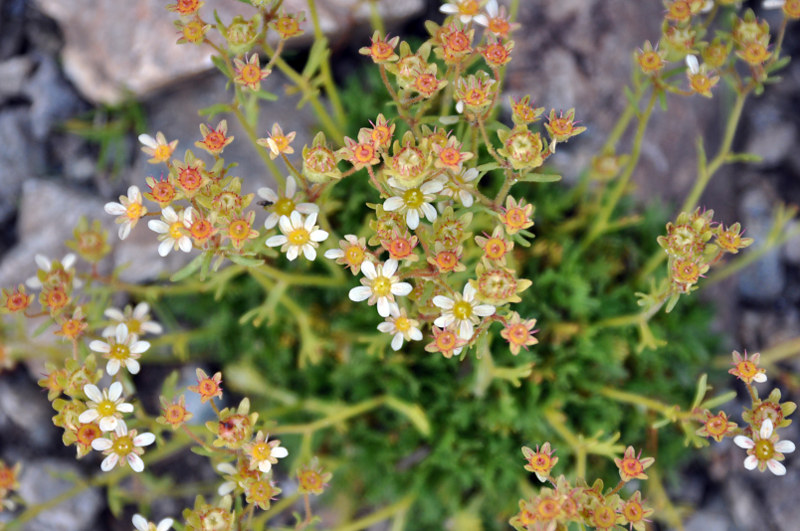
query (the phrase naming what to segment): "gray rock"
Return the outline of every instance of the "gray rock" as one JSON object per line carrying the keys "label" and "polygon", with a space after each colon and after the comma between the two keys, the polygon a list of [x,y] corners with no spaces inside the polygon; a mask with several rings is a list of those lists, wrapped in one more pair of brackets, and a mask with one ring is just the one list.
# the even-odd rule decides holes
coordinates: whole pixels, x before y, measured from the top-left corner
{"label": "gray rock", "polygon": [[[96,531],[95,522],[102,508],[102,498],[99,487],[87,489],[40,513],[23,527],[24,531]],[[71,462],[52,459],[43,459],[24,463],[21,474],[19,494],[29,506],[44,503],[62,494],[74,486],[74,481],[68,478],[85,479],[78,467]]]}
{"label": "gray rock", "polygon": [[42,145],[33,140],[30,129],[30,119],[27,111],[22,108],[0,111],[0,222],[6,222],[16,210],[22,183],[40,172],[44,162],[44,151]]}
{"label": "gray rock", "polygon": [[[130,93],[139,98],[176,81],[210,69],[210,48],[191,45],[176,45],[177,36],[172,21],[178,18],[175,14],[167,12],[163,0],[150,0],[135,2],[120,2],[116,0],[76,0],[66,3],[61,0],[34,0],[40,9],[57,21],[61,27],[66,41],[63,58],[66,73],[84,97],[96,103],[119,103]],[[346,22],[356,26],[367,21],[368,6],[356,0],[319,0],[320,22],[324,30],[331,33],[343,32]],[[210,5],[209,1],[200,11],[206,20],[213,20],[212,9],[216,9],[223,21],[229,22],[237,12],[250,17],[254,12],[253,8],[235,0],[222,0]],[[381,9],[391,18],[407,17],[422,9],[423,0],[411,0],[403,2],[380,0]],[[287,0],[284,5],[289,12],[306,8],[305,0]],[[311,24],[307,21],[302,27],[311,35]]]}
{"label": "gray rock", "polygon": [[4,103],[7,99],[21,95],[26,78],[33,68],[33,60],[28,56],[16,56],[0,63],[0,104]]}
{"label": "gray rock", "polygon": [[[742,297],[758,303],[768,303],[777,299],[783,292],[786,279],[782,263],[780,258],[781,252],[779,248],[774,248],[769,251],[756,262],[743,270],[739,275],[739,292]],[[755,239],[754,249],[763,244],[768,234],[772,224],[772,201],[767,191],[762,188],[753,188],[744,193],[742,201],[743,225],[747,230],[747,235]]]}
{"label": "gray rock", "polygon": [[31,384],[27,379],[15,378],[1,378],[0,383],[0,420],[0,424],[9,424],[4,431],[14,443],[30,448],[35,446],[40,449],[48,447],[54,440],[58,441],[58,436],[55,432],[50,418],[54,413],[38,386]]}
{"label": "gray rock", "polygon": [[788,156],[797,142],[797,130],[796,125],[785,119],[786,111],[781,109],[777,105],[763,104],[753,108],[749,114],[751,125],[750,132],[745,151],[762,157],[761,166],[775,166]]}
{"label": "gray rock", "polygon": [[34,137],[38,140],[42,140],[56,124],[75,114],[81,108],[81,103],[77,95],[63,77],[54,58],[45,54],[38,57],[35,73],[26,84],[25,93],[33,102],[30,110],[31,128]]}

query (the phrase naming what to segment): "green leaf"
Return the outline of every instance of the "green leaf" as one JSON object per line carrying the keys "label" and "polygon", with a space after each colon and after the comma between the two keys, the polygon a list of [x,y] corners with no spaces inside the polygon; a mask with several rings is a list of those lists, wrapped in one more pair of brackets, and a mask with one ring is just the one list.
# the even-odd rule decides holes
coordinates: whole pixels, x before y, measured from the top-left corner
{"label": "green leaf", "polygon": [[759,155],[752,153],[731,153],[725,158],[726,163],[735,163],[739,162],[752,163],[759,163],[763,161],[763,157]]}
{"label": "green leaf", "polygon": [[327,59],[329,52],[327,39],[323,37],[315,41],[309,53],[308,60],[302,72],[302,76],[307,79],[310,79],[319,68],[323,60]]}
{"label": "green leaf", "polygon": [[162,384],[161,393],[167,401],[172,401],[175,395],[179,374],[177,370],[173,370],[167,377]]}
{"label": "green leaf", "polygon": [[256,92],[255,93],[256,97],[267,101],[274,101],[278,100],[278,96],[272,92],[268,92],[262,89]]}
{"label": "green leaf", "polygon": [[518,177],[518,180],[522,182],[556,182],[561,180],[563,176],[556,174],[532,173],[528,173]]}
{"label": "green leaf", "polygon": [[223,59],[215,55],[210,58],[215,67],[223,73],[226,77],[231,78],[232,74],[229,70],[228,66]]}
{"label": "green leaf", "polygon": [[410,404],[400,400],[392,396],[386,396],[386,406],[405,416],[409,420],[422,435],[426,437],[430,435],[430,425],[424,410],[417,404]]}
{"label": "green leaf", "polygon": [[259,258],[253,258],[240,255],[231,254],[228,257],[233,263],[247,267],[257,267],[264,264],[264,260]]}
{"label": "green leaf", "polygon": [[480,173],[484,173],[490,171],[501,168],[502,167],[499,163],[495,162],[490,162],[492,163],[488,163],[477,166],[476,168]]}
{"label": "green leaf", "polygon": [[207,107],[198,110],[198,116],[208,116],[209,119],[213,119],[216,115],[225,113],[230,112],[230,106],[227,104],[223,104],[219,103],[217,104],[213,104]]}
{"label": "green leaf", "polygon": [[659,90],[658,93],[658,98],[660,107],[662,111],[667,111],[667,102],[666,93],[663,91]]}
{"label": "green leaf", "polygon": [[191,262],[179,270],[170,277],[170,282],[179,282],[186,279],[197,271],[203,263],[205,259],[206,253],[202,253],[194,258]]}

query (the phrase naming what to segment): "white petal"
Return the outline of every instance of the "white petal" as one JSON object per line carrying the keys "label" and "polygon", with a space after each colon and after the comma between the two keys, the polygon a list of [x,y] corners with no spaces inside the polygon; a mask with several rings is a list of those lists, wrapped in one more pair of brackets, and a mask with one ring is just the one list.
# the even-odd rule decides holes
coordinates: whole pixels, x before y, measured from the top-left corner
{"label": "white petal", "polygon": [[491,305],[478,305],[473,308],[473,313],[481,317],[486,317],[495,314],[495,307]]}
{"label": "white petal", "polygon": [[105,438],[97,438],[91,441],[91,445],[94,450],[99,451],[104,451],[109,449],[113,446],[113,442],[109,439]]}
{"label": "white petal", "polygon": [[281,216],[278,223],[280,229],[284,234],[289,233],[294,229],[291,221],[289,217],[285,216]]}
{"label": "white petal", "polygon": [[154,443],[156,439],[154,434],[149,432],[145,432],[136,436],[133,441],[134,446],[141,447],[148,446]]}
{"label": "white petal", "polygon": [[174,522],[175,521],[171,518],[166,518],[161,520],[157,526],[156,531],[168,531],[172,526]]}
{"label": "white petal", "polygon": [[395,334],[391,342],[391,347],[394,351],[398,351],[402,347],[404,340],[404,336],[400,333],[396,333],[398,334]]}
{"label": "white petal", "polygon": [[158,254],[163,257],[167,256],[173,248],[174,241],[172,238],[168,238],[160,243],[158,247]]}
{"label": "white petal", "polygon": [[132,202],[140,202],[142,197],[140,190],[136,185],[129,186],[127,195],[129,200]]}
{"label": "white petal", "polygon": [[148,222],[148,228],[153,231],[160,234],[166,234],[169,230],[169,225],[163,221],[157,219],[153,219]]}
{"label": "white petal", "polygon": [[777,442],[774,446],[775,451],[785,454],[794,452],[796,448],[794,442],[787,440],[782,440]]}
{"label": "white petal", "polygon": [[472,195],[464,190],[459,190],[459,198],[465,208],[469,208],[473,205],[474,199]]}
{"label": "white petal", "polygon": [[423,335],[421,331],[417,328],[412,328],[409,332],[409,336],[412,340],[419,341],[423,339]]}
{"label": "white petal", "polygon": [[[306,230],[310,232],[313,230],[316,223],[317,217],[317,213],[316,212],[309,214],[305,221],[303,225]],[[300,215],[298,212],[298,218]]]}
{"label": "white petal", "polygon": [[740,448],[747,449],[754,448],[755,444],[752,439],[742,435],[735,436],[733,441],[735,445],[739,446]]}
{"label": "white petal", "polygon": [[411,284],[406,282],[398,282],[391,285],[391,293],[398,296],[406,296],[411,292],[413,288]]}
{"label": "white petal", "polygon": [[316,204],[310,203],[300,203],[295,206],[295,209],[299,212],[306,215],[319,212],[319,208]]}
{"label": "white petal", "polygon": [[111,401],[115,401],[121,396],[123,389],[122,384],[118,381],[114,381],[111,385],[108,390],[108,397]]}
{"label": "white petal", "polygon": [[119,457],[116,453],[112,453],[107,456],[101,463],[101,470],[107,472],[113,469],[116,465],[118,463]]}
{"label": "white petal", "polygon": [[459,11],[458,7],[454,4],[448,4],[450,3],[440,6],[440,12],[447,14],[455,14],[459,12]]}
{"label": "white petal", "polygon": [[271,237],[266,240],[265,245],[269,247],[277,247],[282,245],[288,242],[288,238],[284,235],[277,235]]}
{"label": "white petal", "polygon": [[92,351],[103,353],[106,353],[110,352],[110,346],[105,342],[98,340],[94,340],[90,342],[89,347]]}
{"label": "white petal", "polygon": [[378,314],[382,317],[389,317],[391,310],[390,300],[386,297],[380,297],[377,302],[377,306]]}
{"label": "white petal", "polygon": [[685,59],[686,64],[690,73],[695,74],[699,72],[699,65],[696,55],[688,54]]}
{"label": "white petal", "polygon": [[758,464],[758,459],[753,455],[749,455],[744,461],[744,467],[748,470],[752,470],[756,468]]}
{"label": "white petal", "polygon": [[127,339],[128,333],[128,329],[126,323],[121,323],[116,326],[115,333],[115,338],[117,343],[124,343]]}
{"label": "white petal", "polygon": [[140,370],[140,364],[134,359],[129,358],[125,360],[126,368],[130,374],[138,374]]}
{"label": "white petal", "polygon": [[766,9],[775,9],[782,8],[785,2],[785,0],[764,0],[763,4],[763,8]]}
{"label": "white petal", "polygon": [[463,300],[470,302],[474,299],[476,292],[475,288],[469,283],[467,283],[464,288],[463,293]]}
{"label": "white petal", "polygon": [[122,204],[114,202],[109,202],[104,205],[104,211],[111,215],[117,216],[125,214],[127,210]]}
{"label": "white petal", "polygon": [[464,104],[463,101],[459,100],[456,104],[456,111],[459,113],[463,113],[464,108]]}
{"label": "white petal", "polygon": [[118,420],[116,417],[104,417],[100,419],[99,426],[102,432],[107,432],[116,430]]}
{"label": "white petal", "polygon": [[258,467],[261,472],[268,473],[270,472],[272,466],[271,462],[265,460],[260,462]]}
{"label": "white petal", "polygon": [[[359,302],[368,299],[372,295],[372,291],[370,287],[366,286],[360,286],[352,288],[349,292],[349,297],[352,301]],[[363,270],[363,263],[362,268]]]}
{"label": "white petal", "polygon": [[262,198],[272,203],[276,203],[280,199],[276,192],[270,188],[266,187],[262,187],[257,190],[257,194]]}
{"label": "white petal", "polygon": [[147,134],[140,134],[138,137],[139,142],[147,147],[152,148],[150,149],[155,149],[158,145],[155,139],[151,135]]}
{"label": "white petal", "polygon": [[369,261],[365,261],[361,266],[361,270],[364,275],[367,279],[372,280],[376,278],[377,274],[375,267],[373,263]]}
{"label": "white petal", "polygon": [[423,203],[420,207],[424,214],[427,220],[432,223],[436,220],[437,216],[437,212],[435,208],[428,203]]}
{"label": "white petal", "polygon": [[310,261],[314,261],[316,257],[316,252],[315,248],[311,245],[307,244],[303,246],[303,253],[306,259]]}
{"label": "white petal", "polygon": [[134,411],[134,407],[132,404],[128,403],[123,403],[118,405],[116,409],[120,412],[123,413],[131,413]]}
{"label": "white petal", "polygon": [[338,248],[336,249],[330,249],[326,251],[325,250],[324,257],[330,259],[335,259],[340,258],[344,256],[344,250]]}
{"label": "white petal", "polygon": [[767,377],[765,373],[757,373],[753,378],[754,381],[758,383],[762,383],[767,381]]}
{"label": "white petal", "polygon": [[264,223],[265,229],[269,230],[276,226],[278,222],[280,216],[276,213],[273,212],[267,217]]}
{"label": "white petal", "polygon": [[125,318],[122,312],[118,309],[113,307],[109,307],[104,311],[104,315],[110,319],[117,321],[123,321]]}
{"label": "white petal", "polygon": [[232,481],[228,481],[223,483],[219,486],[217,491],[219,496],[224,496],[228,494],[234,490],[236,486],[236,483]]}
{"label": "white petal", "polygon": [[84,393],[88,399],[96,403],[98,403],[103,400],[102,394],[97,386],[93,384],[86,384],[83,389]]}
{"label": "white petal", "polygon": [[382,272],[384,276],[389,277],[393,276],[397,270],[399,264],[397,260],[393,259],[387,259],[384,263],[382,268]]}
{"label": "white petal", "polygon": [[138,473],[144,471],[144,463],[140,457],[133,453],[131,453],[126,456],[126,459],[132,470]]}
{"label": "white petal", "polygon": [[107,362],[106,368],[106,372],[111,376],[116,375],[119,370],[121,365],[119,359],[112,359]]}
{"label": "white petal", "polygon": [[466,320],[462,320],[459,326],[459,332],[458,334],[461,339],[468,340],[473,336],[474,327],[471,321],[464,319]]}
{"label": "white petal", "polygon": [[295,260],[298,256],[299,252],[299,248],[296,246],[290,246],[287,251],[286,254],[286,258],[290,261],[291,261]]}
{"label": "white petal", "polygon": [[436,179],[427,182],[420,187],[421,192],[426,195],[435,194],[439,192],[443,189],[443,180]]}
{"label": "white petal", "polygon": [[141,329],[146,332],[152,334],[157,335],[162,333],[163,329],[162,325],[153,321],[149,321],[141,324]]}
{"label": "white petal", "polygon": [[293,176],[289,175],[286,180],[285,193],[286,197],[293,197],[296,192],[296,182]]}
{"label": "white petal", "polygon": [[295,210],[290,213],[290,218],[291,224],[293,228],[298,228],[303,227],[303,219],[301,214]]}
{"label": "white petal", "polygon": [[773,424],[770,418],[766,418],[762,423],[759,433],[761,439],[768,439],[771,437],[773,430]]}
{"label": "white petal", "polygon": [[407,225],[409,229],[414,230],[419,226],[419,214],[418,210],[414,209],[409,209],[406,214],[406,218],[405,218]]}
{"label": "white petal", "polygon": [[377,328],[378,330],[384,333],[391,333],[394,331],[395,327],[394,323],[390,322],[383,322],[379,324],[378,323]]}
{"label": "white petal", "polygon": [[135,514],[132,519],[132,522],[135,528],[139,531],[148,531],[148,522],[143,516],[139,514]]}
{"label": "white petal", "polygon": [[455,317],[450,313],[446,313],[435,319],[434,324],[438,327],[442,328],[446,328],[455,321]]}
{"label": "white petal", "polygon": [[280,458],[284,458],[288,456],[289,454],[287,449],[283,447],[279,446],[272,449],[271,454],[273,457]]}
{"label": "white petal", "polygon": [[179,247],[181,251],[186,253],[191,252],[192,248],[192,243],[191,239],[187,236],[182,236],[178,241]]}
{"label": "white petal", "polygon": [[145,341],[137,341],[130,346],[130,352],[134,354],[140,354],[146,352],[151,346],[149,342]]}
{"label": "white petal", "polygon": [[488,26],[489,22],[487,16],[481,13],[474,16],[473,19],[474,22],[481,25],[485,27]]}
{"label": "white petal", "polygon": [[49,258],[41,254],[36,254],[34,258],[35,262],[39,268],[47,272],[49,272],[51,268],[51,262]]}
{"label": "white petal", "polygon": [[314,230],[309,236],[312,242],[321,242],[327,239],[329,235],[328,232],[321,230]]}
{"label": "white petal", "polygon": [[395,211],[403,207],[405,203],[402,198],[397,196],[393,196],[385,200],[383,207],[385,211]]}
{"label": "white petal", "polygon": [[99,412],[95,409],[88,409],[80,414],[78,419],[80,423],[85,424],[91,423],[99,417]]}
{"label": "white petal", "polygon": [[786,470],[785,466],[778,461],[774,459],[767,460],[767,466],[770,471],[774,474],[778,476],[782,476],[786,474]]}
{"label": "white petal", "polygon": [[130,223],[128,222],[124,222],[126,223],[121,224],[118,231],[118,236],[120,240],[124,240],[130,235],[131,229],[132,228]]}
{"label": "white petal", "polygon": [[447,297],[440,295],[438,295],[433,298],[433,304],[438,307],[444,309],[448,310],[453,308],[454,304],[453,300]]}

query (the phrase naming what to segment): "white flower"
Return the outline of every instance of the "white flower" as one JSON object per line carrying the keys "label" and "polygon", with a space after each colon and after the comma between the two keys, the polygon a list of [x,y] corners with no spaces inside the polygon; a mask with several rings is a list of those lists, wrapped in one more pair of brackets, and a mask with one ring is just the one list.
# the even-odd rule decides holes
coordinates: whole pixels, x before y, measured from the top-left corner
{"label": "white flower", "polygon": [[351,234],[347,234],[339,243],[339,248],[328,249],[324,254],[325,258],[336,260],[337,263],[347,266],[354,275],[359,273],[362,263],[366,260],[372,260],[375,256],[367,251],[365,238],[359,238],[355,235]]}
{"label": "white flower", "polygon": [[166,531],[170,529],[175,521],[171,518],[162,519],[157,525],[147,521],[141,514],[135,514],[132,519],[132,523],[137,531]]}
{"label": "white flower", "polygon": [[471,183],[477,179],[479,175],[479,171],[475,168],[467,168],[456,174],[451,176],[444,184],[444,188],[440,193],[444,196],[455,198],[457,196],[465,208],[471,207],[474,201],[473,196],[469,190],[472,186]]}
{"label": "white flower", "polygon": [[249,468],[252,470],[257,469],[264,473],[269,473],[273,464],[277,464],[278,460],[288,456],[288,450],[280,445],[280,440],[275,440],[269,441],[269,436],[259,431],[253,441],[244,446],[245,452],[249,459]]}
{"label": "white flower", "polygon": [[444,4],[440,8],[440,12],[449,15],[458,15],[459,21],[466,25],[473,20],[480,24],[487,25],[486,16],[480,13],[480,4],[482,3],[477,0],[453,0],[453,2]]}
{"label": "white flower", "polygon": [[763,421],[758,434],[751,438],[741,435],[734,437],[734,443],[738,446],[747,450],[748,457],[744,461],[745,469],[752,470],[757,467],[762,473],[767,467],[775,475],[781,476],[786,474],[786,468],[781,462],[784,458],[783,454],[795,452],[795,444],[787,440],[779,440],[777,434],[773,434],[773,422],[768,418]]}
{"label": "white flower", "polygon": [[270,213],[264,223],[265,229],[271,229],[276,226],[281,216],[290,216],[292,212],[296,211],[304,215],[318,214],[319,208],[316,204],[310,203],[298,203],[296,195],[296,183],[294,177],[290,175],[286,178],[285,189],[283,195],[279,195],[269,187],[263,187],[257,190],[257,194],[269,203],[265,208]]}
{"label": "white flower", "polygon": [[[236,487],[236,481],[231,480],[221,483],[217,490],[219,496],[224,496],[234,491]],[[238,471],[231,463],[225,462],[218,464],[216,468],[218,472],[230,476],[235,476]]]}
{"label": "white flower", "polygon": [[125,307],[124,313],[117,308],[109,307],[104,311],[104,315],[115,322],[105,328],[102,333],[102,337],[108,337],[115,333],[118,324],[125,323],[130,333],[141,335],[144,333],[148,333],[156,335],[163,333],[163,327],[157,322],[150,319],[149,312],[149,305],[145,302],[140,302],[132,310],[130,305]]}
{"label": "white flower", "polygon": [[405,214],[405,221],[410,230],[415,230],[419,224],[420,217],[424,215],[429,222],[433,223],[437,217],[437,210],[429,203],[435,200],[435,194],[441,191],[443,187],[443,181],[436,179],[427,182],[418,187],[406,188],[400,185],[395,179],[390,179],[389,184],[394,188],[401,192],[401,195],[391,197],[385,200],[383,207],[386,212],[398,211]]}
{"label": "white flower", "polygon": [[495,307],[487,304],[477,304],[475,298],[476,290],[468,283],[464,286],[463,295],[456,294],[454,299],[440,295],[433,297],[433,304],[443,310],[442,315],[434,321],[435,326],[446,328],[452,325],[458,330],[458,335],[461,339],[471,340],[474,330],[474,326],[480,322],[480,317],[486,317],[495,314]]}
{"label": "white flower", "polygon": [[289,217],[281,216],[278,226],[283,234],[270,237],[265,242],[268,247],[274,247],[281,246],[281,251],[286,253],[287,259],[291,261],[295,260],[301,251],[306,259],[313,261],[316,257],[316,248],[320,242],[324,241],[328,236],[327,232],[319,229],[316,224],[317,214],[312,212],[304,221],[301,214],[297,211],[293,211]]}
{"label": "white flower", "polygon": [[685,61],[689,71],[692,74],[696,74],[700,72],[699,63],[697,57],[694,55],[690,54],[686,56]]}
{"label": "white flower", "polygon": [[132,404],[124,402],[122,396],[123,387],[121,383],[117,381],[112,383],[110,387],[101,392],[97,386],[92,384],[86,384],[83,389],[86,396],[89,400],[88,405],[90,407],[79,416],[79,422],[86,424],[99,419],[99,426],[102,432],[114,431],[123,413],[132,413],[134,409]]}
{"label": "white flower", "polygon": [[389,334],[394,334],[391,343],[391,348],[395,351],[399,351],[405,341],[418,341],[423,338],[418,321],[414,319],[409,319],[405,309],[399,309],[398,304],[392,303],[390,311],[390,316],[386,318],[385,322],[379,324],[377,327],[379,331]]}
{"label": "white flower", "polygon": [[104,209],[106,213],[116,216],[115,223],[120,224],[118,235],[121,241],[126,239],[130,233],[131,229],[135,226],[140,218],[147,213],[147,208],[142,205],[142,194],[137,186],[133,185],[128,188],[127,196],[119,196],[120,202],[109,202],[105,204]]}
{"label": "white flower", "polygon": [[349,298],[356,302],[368,299],[368,304],[373,305],[377,303],[378,314],[383,317],[389,317],[391,309],[391,304],[394,300],[394,296],[406,296],[411,292],[412,288],[411,284],[399,281],[399,277],[395,275],[399,263],[393,259],[388,259],[385,263],[376,265],[369,261],[364,261],[361,266],[361,270],[365,278],[361,279],[362,286],[352,288],[349,293]]}
{"label": "white flower", "polygon": [[140,371],[140,366],[137,360],[141,354],[149,349],[150,343],[146,341],[139,341],[136,334],[130,334],[126,325],[122,323],[116,326],[115,335],[107,338],[107,342],[95,340],[89,344],[89,348],[93,351],[101,353],[109,360],[106,366],[106,372],[113,377],[119,370],[123,363],[130,374],[136,374]]}
{"label": "white flower", "polygon": [[103,452],[106,456],[101,465],[101,470],[107,472],[113,469],[121,459],[129,465],[136,472],[141,472],[144,468],[144,463],[140,456],[144,452],[143,447],[152,444],[155,440],[155,435],[148,432],[137,435],[136,429],[129,432],[124,422],[118,422],[115,430],[110,438],[97,438],[92,441],[91,445],[93,449]]}
{"label": "white flower", "polygon": [[182,251],[187,253],[192,250],[192,241],[188,230],[191,226],[191,211],[188,209],[182,211],[182,215],[177,214],[171,206],[167,206],[162,211],[162,219],[158,220],[149,220],[148,227],[155,232],[159,234],[158,238],[161,242],[158,247],[158,254],[163,257],[167,256],[171,250],[179,248]]}
{"label": "white flower", "polygon": [[[73,253],[67,253],[60,262],[53,261],[46,256],[41,254],[36,254],[34,258],[37,265],[48,277],[50,273],[58,274],[59,271],[69,274],[74,275],[74,272],[70,271],[76,260],[76,255]],[[40,289],[44,286],[37,275],[26,280],[26,285],[32,289]],[[83,283],[75,276],[73,276],[73,287],[80,287]],[[56,267],[52,268],[55,262]]]}

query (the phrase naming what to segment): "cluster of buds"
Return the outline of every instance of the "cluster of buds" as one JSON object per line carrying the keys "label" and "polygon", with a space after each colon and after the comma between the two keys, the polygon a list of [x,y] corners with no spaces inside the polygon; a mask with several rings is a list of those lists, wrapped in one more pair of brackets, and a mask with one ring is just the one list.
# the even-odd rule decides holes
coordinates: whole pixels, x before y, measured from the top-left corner
{"label": "cluster of buds", "polygon": [[2,460],[0,460],[0,512],[7,510],[14,510],[17,504],[12,497],[12,491],[19,489],[19,474],[22,466],[18,463],[13,466],[8,465]]}
{"label": "cluster of buds", "polygon": [[548,442],[534,450],[524,446],[521,451],[527,462],[525,470],[533,472],[540,481],[550,483],[551,487],[542,487],[533,498],[519,500],[519,512],[508,521],[518,531],[539,531],[565,528],[572,523],[597,529],[616,529],[620,526],[627,526],[638,531],[644,531],[654,510],[644,504],[639,490],[634,491],[627,499],[623,499],[618,492],[631,480],[644,480],[648,478],[644,470],[654,463],[654,458],[641,458],[641,452],[637,455],[633,447],[629,446],[622,457],[614,459],[619,471],[621,481],[613,488],[605,488],[602,480],[598,479],[590,486],[583,478],[579,478],[573,486],[563,474],[555,478],[550,474],[558,460]]}
{"label": "cluster of buds", "polygon": [[658,243],[668,255],[668,269],[671,282],[671,296],[676,300],[680,294],[689,293],[696,289],[698,280],[727,253],[734,254],[753,243],[753,238],[742,238],[741,224],[735,223],[728,227],[713,221],[713,210],[702,211],[698,208],[691,214],[684,212],[679,215],[674,223],[669,222],[666,227],[667,235],[658,237]]}
{"label": "cluster of buds", "polygon": [[[752,88],[764,82],[770,72],[769,66],[775,61],[770,46],[770,29],[766,21],[757,21],[753,10],[746,11],[743,17],[735,17],[732,31],[716,30],[710,39],[708,28],[711,22],[721,10],[740,3],[733,0],[664,0],[665,7],[661,37],[654,47],[648,40],[637,53],[636,58],[639,67],[644,74],[651,77],[655,86],[663,90],[680,94],[699,94],[706,97],[712,97],[712,90],[717,84],[721,76],[729,76],[739,89],[746,87]],[[795,0],[765,0],[764,8],[782,8],[786,21],[800,19],[800,3]],[[670,79],[667,66],[670,62],[685,62],[688,90],[682,89]],[[737,62],[749,72],[752,86],[736,70]]]}
{"label": "cluster of buds", "polygon": [[760,353],[750,354],[733,351],[733,367],[728,372],[744,383],[751,401],[751,407],[744,410],[742,419],[746,425],[742,428],[730,420],[724,410],[715,414],[705,408],[694,411],[695,419],[702,424],[695,434],[720,442],[724,437],[732,437],[735,444],[748,452],[743,465],[749,470],[757,469],[762,472],[768,469],[775,475],[786,475],[786,469],[782,463],[785,454],[795,451],[795,443],[781,438],[778,431],[789,426],[792,421],[788,418],[796,409],[796,403],[788,401],[781,402],[781,391],[775,387],[765,399],[761,399],[754,384],[767,382],[766,369],[759,367]]}

